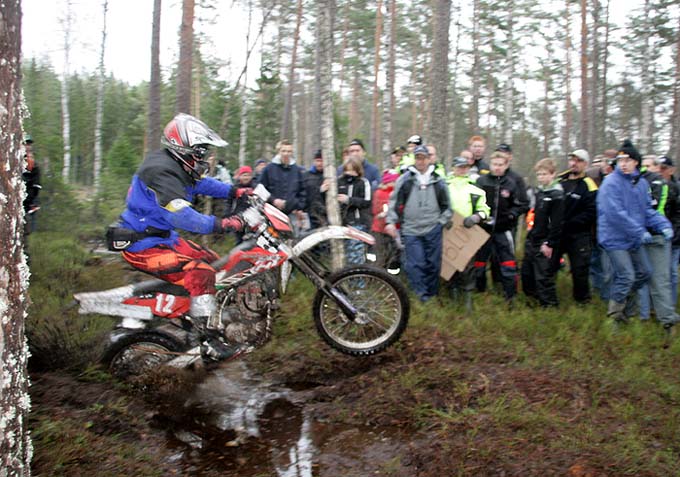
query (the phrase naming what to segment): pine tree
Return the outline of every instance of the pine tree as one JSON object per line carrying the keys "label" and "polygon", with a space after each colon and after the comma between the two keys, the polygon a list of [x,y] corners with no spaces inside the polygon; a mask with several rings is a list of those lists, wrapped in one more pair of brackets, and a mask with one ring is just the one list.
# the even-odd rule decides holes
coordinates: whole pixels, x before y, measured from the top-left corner
{"label": "pine tree", "polygon": [[152,23],[151,58],[151,66],[149,86],[148,113],[147,131],[145,145],[145,151],[154,150],[160,148],[161,126],[161,80],[160,57],[160,39],[161,17],[161,0],[154,0]]}
{"label": "pine tree", "polygon": [[104,0],[103,5],[103,24],[98,76],[96,111],[95,136],[94,155],[94,161],[93,180],[95,189],[95,193],[99,193],[101,185],[101,177],[100,179],[102,160],[102,139],[101,135],[102,131],[103,108],[105,72],[104,62],[104,58],[106,39],[106,21],[108,6],[108,0]]}
{"label": "pine tree", "polygon": [[179,59],[177,79],[176,113],[191,113],[191,90],[193,61],[194,39],[193,27],[195,0],[182,0],[182,21],[180,31]]}
{"label": "pine tree", "polygon": [[447,143],[448,131],[447,92],[449,80],[449,34],[451,7],[451,0],[436,0],[433,17],[435,20],[434,37],[431,92],[432,90],[430,140],[442,154]]}
{"label": "pine tree", "polygon": [[69,183],[71,172],[71,151],[70,128],[69,95],[68,97],[68,81],[70,65],[70,55],[72,27],[72,5],[70,0],[66,1],[66,16],[63,23],[64,29],[64,60],[61,91],[62,119],[63,153],[62,179],[65,183]]}
{"label": "pine tree", "polygon": [[[320,86],[321,118],[321,136],[322,154],[324,158],[324,178],[329,180],[330,187],[326,194],[326,207],[330,225],[341,225],[337,195],[337,188],[335,154],[334,147],[334,128],[332,94],[333,25],[332,14],[334,7],[334,0],[323,0],[317,2],[317,20],[320,73],[319,82]],[[332,264],[336,269],[342,266],[342,249],[337,240],[332,245]]]}
{"label": "pine tree", "polygon": [[24,160],[21,148],[22,135],[21,116],[21,0],[5,0],[0,18],[0,97],[2,101],[0,109],[0,161],[4,166],[0,168],[0,195],[3,212],[0,216],[0,246],[4,252],[0,256],[0,364],[2,379],[2,391],[0,397],[0,474],[14,477],[30,476],[31,444],[27,428],[30,404],[26,364],[28,357],[28,349],[24,332],[24,321],[27,315],[28,272],[23,250],[23,184],[21,173],[24,167]]}
{"label": "pine tree", "polygon": [[295,74],[297,63],[298,45],[300,37],[300,29],[303,15],[302,0],[297,0],[296,15],[296,25],[293,40],[293,44],[289,69],[288,82],[284,104],[281,131],[281,138],[291,138],[293,101],[293,93],[295,86]]}

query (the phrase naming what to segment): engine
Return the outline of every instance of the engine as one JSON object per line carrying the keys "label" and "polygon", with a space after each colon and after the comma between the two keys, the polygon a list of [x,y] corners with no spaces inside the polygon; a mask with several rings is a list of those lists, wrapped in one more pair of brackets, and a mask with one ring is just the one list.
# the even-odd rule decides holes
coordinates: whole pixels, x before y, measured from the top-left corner
{"label": "engine", "polygon": [[271,336],[271,326],[274,312],[278,307],[278,297],[276,275],[272,273],[266,273],[233,289],[218,292],[218,300],[221,304],[221,316],[225,337],[231,342],[258,347],[264,345]]}

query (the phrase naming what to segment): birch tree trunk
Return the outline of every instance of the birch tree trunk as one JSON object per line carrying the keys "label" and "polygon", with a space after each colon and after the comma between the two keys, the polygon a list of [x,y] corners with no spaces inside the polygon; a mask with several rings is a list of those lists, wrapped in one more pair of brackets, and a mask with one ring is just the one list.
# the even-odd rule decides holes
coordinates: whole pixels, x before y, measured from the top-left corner
{"label": "birch tree trunk", "polygon": [[27,363],[28,351],[24,330],[27,308],[28,271],[23,250],[23,200],[24,188],[21,173],[24,168],[24,161],[21,146],[22,137],[21,112],[21,0],[4,0],[0,22],[0,161],[3,165],[0,169],[0,236],[0,272],[0,365],[2,377],[2,387],[0,391],[0,475],[18,477],[30,476],[30,462],[32,449],[27,427],[30,399],[28,393]]}
{"label": "birch tree trunk", "polygon": [[343,9],[343,15],[344,19],[343,24],[343,28],[341,45],[339,63],[340,64],[339,71],[339,95],[342,99],[344,90],[345,68],[345,54],[347,46],[348,33],[349,27],[349,2],[347,2]]}
{"label": "birch tree trunk", "polygon": [[377,0],[374,41],[374,58],[372,100],[370,127],[370,139],[369,144],[370,154],[376,155],[380,148],[379,133],[379,98],[380,94],[378,82],[379,76],[381,58],[380,53],[382,41],[383,18],[382,11],[383,0]]}
{"label": "birch tree trunk", "polygon": [[69,183],[70,179],[71,171],[70,119],[68,81],[70,66],[71,29],[72,27],[72,5],[70,0],[66,2],[66,17],[64,23],[64,61],[61,88],[62,126],[63,147],[64,149],[62,173],[62,179],[64,183]]}
{"label": "birch tree trunk", "polygon": [[461,31],[460,14],[460,3],[458,3],[455,10],[456,22],[456,40],[452,71],[451,90],[448,95],[449,107],[449,131],[446,150],[446,166],[447,170],[451,170],[452,164],[452,160],[455,154],[454,150],[456,138],[456,109],[458,104],[457,97],[457,83],[459,68],[460,46]]}
{"label": "birch tree trunk", "polygon": [[562,149],[566,155],[571,147],[571,133],[573,125],[573,121],[571,81],[571,17],[570,0],[565,0],[566,4],[566,10],[565,49],[566,54],[565,63],[565,115],[564,128],[562,140]]}
{"label": "birch tree trunk", "polygon": [[[321,145],[321,118],[322,114],[321,99],[321,53],[319,48],[315,48],[313,92],[311,108],[312,114],[310,129],[310,134],[315,149]],[[320,46],[322,32],[318,25],[315,29],[315,44]],[[318,8],[323,8],[320,4]],[[332,30],[330,34],[332,35]]]}
{"label": "birch tree trunk", "polygon": [[359,130],[360,124],[359,104],[360,94],[359,75],[355,74],[353,77],[352,90],[352,95],[350,104],[349,119],[349,127],[348,129],[349,135],[348,141],[357,136]]}
{"label": "birch tree trunk", "polygon": [[193,56],[193,27],[195,0],[183,0],[183,10],[180,34],[180,45],[179,62],[177,78],[176,101],[176,113],[191,113],[191,92]]}
{"label": "birch tree trunk", "polygon": [[293,93],[295,84],[295,73],[297,58],[297,53],[300,34],[300,29],[302,17],[302,0],[297,0],[296,17],[296,24],[293,41],[293,47],[291,55],[291,62],[289,67],[288,82],[284,104],[283,114],[280,138],[291,138],[291,130]]}
{"label": "birch tree trunk", "polygon": [[410,78],[409,95],[409,102],[411,106],[411,130],[408,134],[413,134],[417,133],[422,135],[422,131],[419,131],[418,124],[418,97],[416,93],[418,87],[417,72],[417,61],[413,60],[411,64]]}
{"label": "birch tree trunk", "polygon": [[546,65],[543,72],[544,91],[542,121],[543,143],[542,157],[549,157],[550,131],[550,121],[551,117],[549,107],[551,83],[551,73]]}
{"label": "birch tree trunk", "polygon": [[641,57],[642,59],[640,80],[641,84],[641,115],[640,136],[639,143],[640,149],[643,154],[648,154],[652,152],[652,137],[653,121],[654,99],[652,93],[652,83],[650,67],[650,41],[651,33],[649,30],[651,26],[650,18],[651,8],[651,4],[650,0],[645,0],[644,7],[644,11],[643,24],[642,28],[643,32],[642,44],[643,48]]}
{"label": "birch tree trunk", "polygon": [[108,0],[104,0],[103,5],[103,22],[102,37],[100,53],[96,108],[94,156],[94,165],[93,178],[95,194],[100,192],[101,181],[100,177],[101,173],[102,156],[101,131],[102,127],[105,71],[104,62],[106,38],[106,24],[108,5]]}
{"label": "birch tree trunk", "polygon": [[596,125],[598,120],[599,102],[599,69],[600,49],[599,34],[601,27],[601,6],[599,0],[592,0],[592,18],[593,16],[591,56],[592,57],[591,66],[591,74],[589,92],[589,111],[587,142],[590,151],[593,155],[598,149],[599,140],[596,137]]}
{"label": "birch tree trunk", "polygon": [[601,84],[599,90],[601,94],[600,107],[600,117],[601,119],[596,129],[598,137],[605,141],[606,135],[606,127],[608,115],[608,90],[607,79],[609,54],[609,46],[610,26],[609,22],[610,0],[607,0],[605,15],[605,35],[604,46],[602,50],[602,67]]}
{"label": "birch tree trunk", "polygon": [[[515,49],[513,29],[511,26],[508,31],[506,54],[507,69],[508,77],[504,86],[504,115],[503,132],[501,136],[506,144],[512,144],[513,140],[513,123],[512,125],[514,110],[514,88],[513,84],[515,67]],[[514,0],[510,0],[509,5],[507,19],[507,25],[514,25]]]}
{"label": "birch tree trunk", "polygon": [[580,121],[581,145],[589,150],[588,137],[589,126],[588,89],[588,44],[587,21],[587,0],[581,0],[581,58],[580,62],[581,72],[581,78]]}
{"label": "birch tree trunk", "polygon": [[[239,145],[238,160],[240,168],[246,164],[246,151],[248,127],[248,104],[247,85],[248,63],[248,58],[246,60],[243,77],[242,100],[240,120],[240,132]],[[248,1],[248,21],[246,39],[246,50],[250,49],[250,35],[252,15],[252,2]]]}
{"label": "birch tree trunk", "polygon": [[389,162],[388,158],[393,145],[392,130],[392,117],[394,113],[395,93],[394,93],[396,54],[396,13],[397,5],[396,0],[388,0],[388,23],[389,31],[386,25],[386,47],[387,51],[386,82],[385,90],[383,94],[383,120],[382,169],[389,168]]}
{"label": "birch tree trunk", "polygon": [[160,52],[161,1],[162,0],[154,0],[152,27],[151,56],[151,65],[149,89],[148,118],[146,145],[146,151],[152,151],[160,148],[161,126],[161,100],[160,96],[161,80],[161,73],[159,56]]}
{"label": "birch tree trunk", "polygon": [[434,46],[432,64],[431,100],[430,104],[431,118],[430,125],[431,141],[439,151],[443,151],[447,143],[448,131],[447,92],[449,80],[449,34],[451,7],[451,0],[436,0],[434,8],[435,27],[434,32]]}
{"label": "birch tree trunk", "polygon": [[[337,196],[337,188],[336,165],[334,146],[334,126],[332,92],[332,63],[333,57],[332,14],[334,7],[334,0],[322,0],[317,2],[317,29],[319,33],[318,53],[320,61],[319,76],[321,107],[321,147],[324,160],[324,178],[329,180],[330,187],[326,194],[326,205],[328,220],[331,225],[341,225]],[[343,257],[341,241],[332,241],[332,267],[337,270],[342,267]]]}
{"label": "birch tree trunk", "polygon": [[680,158],[680,24],[676,33],[675,71],[673,90],[673,112],[672,129],[670,149],[670,153],[674,159]]}
{"label": "birch tree trunk", "polygon": [[479,115],[480,77],[481,64],[480,53],[480,0],[474,0],[473,7],[473,25],[472,42],[473,51],[472,80],[472,85],[470,111],[470,127],[473,133],[477,133],[479,129]]}

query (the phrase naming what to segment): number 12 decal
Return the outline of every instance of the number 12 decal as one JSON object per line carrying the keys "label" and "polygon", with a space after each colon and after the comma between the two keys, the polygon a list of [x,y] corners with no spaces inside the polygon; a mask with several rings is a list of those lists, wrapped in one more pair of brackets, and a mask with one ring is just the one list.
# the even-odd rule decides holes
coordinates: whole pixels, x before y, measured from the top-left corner
{"label": "number 12 decal", "polygon": [[169,314],[173,312],[173,307],[175,303],[175,296],[167,294],[157,294],[156,297],[155,312],[159,314]]}

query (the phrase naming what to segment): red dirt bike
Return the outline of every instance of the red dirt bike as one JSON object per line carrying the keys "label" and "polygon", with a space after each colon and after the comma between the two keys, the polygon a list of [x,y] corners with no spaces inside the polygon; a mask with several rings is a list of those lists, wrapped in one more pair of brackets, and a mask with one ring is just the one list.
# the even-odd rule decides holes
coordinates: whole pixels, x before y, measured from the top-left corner
{"label": "red dirt bike", "polygon": [[[221,327],[228,341],[244,344],[249,352],[265,344],[271,336],[272,321],[279,306],[280,291],[284,293],[294,266],[318,288],[313,301],[313,317],[318,334],[333,348],[348,355],[365,356],[379,353],[398,340],[407,325],[410,309],[407,292],[401,283],[382,269],[366,265],[348,266],[332,273],[324,263],[330,252],[328,241],[332,239],[353,239],[373,244],[373,236],[350,227],[331,226],[320,228],[301,238],[294,238],[292,225],[287,215],[266,202],[269,194],[264,187],[258,186],[249,198],[249,207],[242,215],[250,230],[241,244],[212,264],[216,270],[217,297]],[[201,359],[198,334],[189,315],[190,298],[184,288],[158,279],[154,279],[104,291],[74,294],[81,314],[94,313],[117,317],[121,320],[110,336],[102,361],[114,375],[123,378],[141,374],[150,369],[162,365],[185,367]]]}

